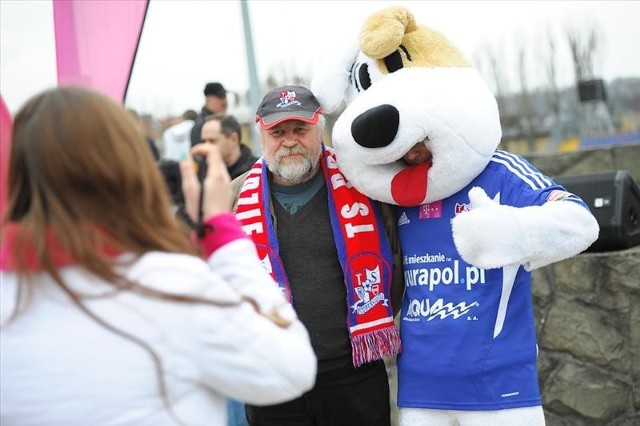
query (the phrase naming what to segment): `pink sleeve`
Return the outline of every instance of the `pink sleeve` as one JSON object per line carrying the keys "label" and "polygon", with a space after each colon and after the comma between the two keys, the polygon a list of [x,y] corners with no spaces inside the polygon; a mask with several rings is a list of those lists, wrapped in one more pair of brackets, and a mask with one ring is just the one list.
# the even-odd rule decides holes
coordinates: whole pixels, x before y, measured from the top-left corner
{"label": "pink sleeve", "polygon": [[248,238],[245,234],[233,213],[223,213],[211,217],[203,222],[204,234],[201,243],[202,251],[202,255],[206,258],[212,254],[215,250],[232,241],[243,238]]}

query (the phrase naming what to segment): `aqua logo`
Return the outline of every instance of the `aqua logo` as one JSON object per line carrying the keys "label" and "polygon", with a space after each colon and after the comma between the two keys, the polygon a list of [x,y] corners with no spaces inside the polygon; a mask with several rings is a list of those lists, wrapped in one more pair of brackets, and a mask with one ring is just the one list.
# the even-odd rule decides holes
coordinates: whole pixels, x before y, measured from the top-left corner
{"label": "aqua logo", "polygon": [[469,303],[463,301],[458,303],[446,302],[441,298],[433,302],[429,299],[414,299],[409,302],[406,313],[403,318],[404,321],[415,322],[423,318],[429,321],[448,318],[457,319],[464,317],[468,319],[477,320],[477,317],[469,317],[471,310],[480,304],[476,301]]}

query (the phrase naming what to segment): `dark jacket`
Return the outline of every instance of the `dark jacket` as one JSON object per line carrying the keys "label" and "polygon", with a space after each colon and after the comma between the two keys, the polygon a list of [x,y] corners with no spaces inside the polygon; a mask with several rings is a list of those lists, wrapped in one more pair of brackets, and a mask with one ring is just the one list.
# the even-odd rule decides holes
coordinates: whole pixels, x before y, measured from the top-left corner
{"label": "dark jacket", "polygon": [[200,113],[196,119],[193,127],[192,128],[190,137],[191,139],[191,147],[201,142],[201,131],[204,121],[206,117],[214,113],[210,111],[205,107],[203,106]]}
{"label": "dark jacket", "polygon": [[246,172],[251,168],[258,158],[254,156],[250,148],[242,143],[240,145],[241,154],[238,160],[232,165],[227,167],[231,179],[234,179],[239,176]]}

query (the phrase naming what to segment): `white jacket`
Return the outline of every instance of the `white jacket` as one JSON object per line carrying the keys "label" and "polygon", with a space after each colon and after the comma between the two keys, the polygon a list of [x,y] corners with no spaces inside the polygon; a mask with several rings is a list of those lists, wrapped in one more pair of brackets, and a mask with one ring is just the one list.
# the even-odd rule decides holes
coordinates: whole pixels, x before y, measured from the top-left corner
{"label": "white jacket", "polygon": [[194,125],[194,120],[185,120],[166,129],[162,135],[163,143],[163,159],[168,160],[181,161],[188,157],[191,146],[191,131]]}
{"label": "white jacket", "polygon": [[[150,354],[141,347],[102,326],[75,306],[49,277],[36,274],[33,297],[26,310],[7,326],[7,317],[15,309],[16,274],[4,271],[0,274],[2,328],[1,332],[0,422],[3,426],[22,425],[44,425],[85,426],[114,425],[157,426],[178,424],[164,407],[160,395],[156,370]],[[74,289],[90,294],[112,293],[86,301],[90,309],[106,322],[148,344],[162,360],[168,395],[174,411],[184,425],[226,425],[225,396],[253,404],[273,404],[296,398],[313,386],[316,373],[316,360],[306,331],[297,318],[289,328],[281,328],[256,313],[254,307],[246,302],[230,307],[172,302],[144,297],[125,290],[113,295],[112,289],[77,267],[64,267],[63,279]],[[214,252],[207,262],[193,256],[155,252],[149,253],[126,269],[127,276],[148,286],[165,291],[206,297],[216,301],[239,301],[240,293],[251,294],[264,307],[281,302],[283,297],[259,263],[252,243],[247,238],[230,242]]]}

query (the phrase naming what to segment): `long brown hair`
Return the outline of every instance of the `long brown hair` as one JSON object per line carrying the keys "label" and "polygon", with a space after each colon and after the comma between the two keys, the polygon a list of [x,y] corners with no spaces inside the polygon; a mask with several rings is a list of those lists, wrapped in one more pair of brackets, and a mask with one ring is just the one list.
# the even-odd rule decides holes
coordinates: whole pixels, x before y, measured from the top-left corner
{"label": "long brown hair", "polygon": [[65,87],[45,91],[29,100],[16,115],[13,128],[9,174],[9,196],[6,219],[20,224],[19,242],[27,241],[35,246],[37,255],[44,266],[50,256],[41,237],[47,230],[55,235],[62,248],[70,253],[92,272],[108,281],[114,278],[110,263],[101,251],[96,249],[98,244],[103,244],[106,234],[116,249],[140,254],[153,250],[193,253],[193,249],[172,214],[169,194],[164,181],[148,147],[128,112],[115,102],[100,93],[82,87]]}
{"label": "long brown hair", "polygon": [[[126,332],[112,326],[93,313],[83,302],[84,298],[64,282],[47,237],[52,235],[58,247],[69,258],[114,287],[114,292],[126,290],[173,301],[212,304],[221,304],[186,296],[172,295],[155,291],[128,280],[117,271],[113,253],[126,252],[139,256],[150,251],[159,251],[195,254],[195,250],[171,210],[170,194],[150,150],[129,113],[113,100],[93,90],[79,87],[64,87],[45,91],[31,98],[16,115],[13,129],[9,173],[9,198],[3,225],[12,225],[17,231],[11,248],[17,274],[28,279],[34,259],[39,269],[47,272],[78,307],[104,327],[143,347],[152,357],[158,373],[160,394],[170,410],[165,387],[161,360],[149,345]],[[17,307],[28,303],[24,286],[38,285],[25,278],[20,285]]]}

